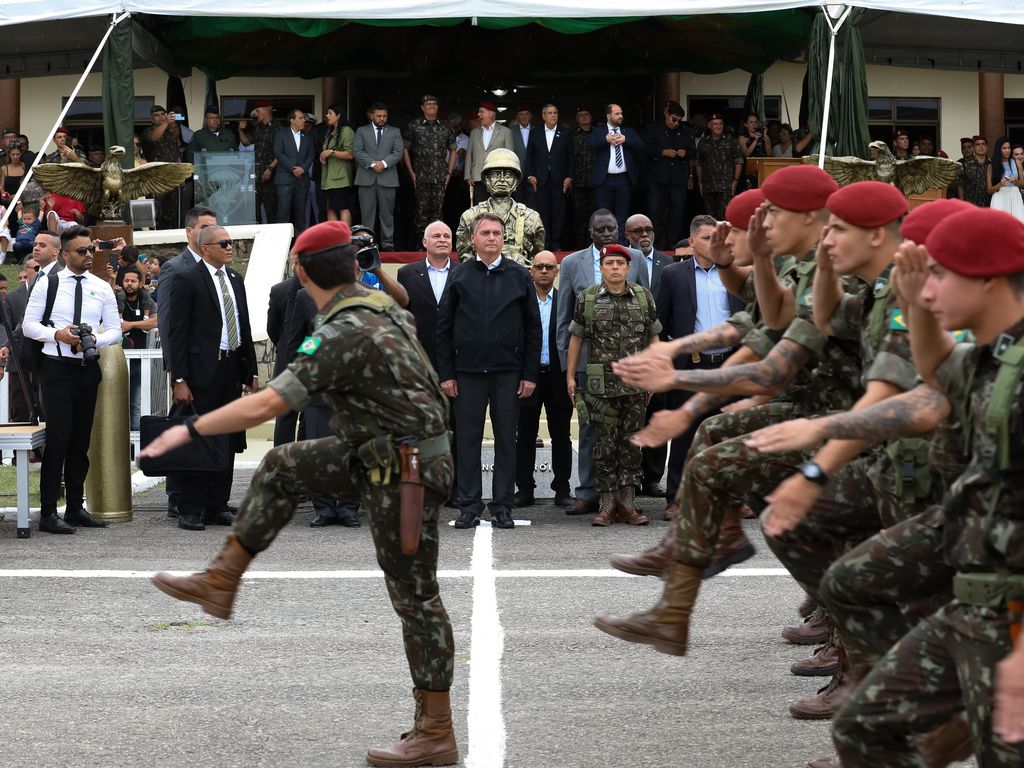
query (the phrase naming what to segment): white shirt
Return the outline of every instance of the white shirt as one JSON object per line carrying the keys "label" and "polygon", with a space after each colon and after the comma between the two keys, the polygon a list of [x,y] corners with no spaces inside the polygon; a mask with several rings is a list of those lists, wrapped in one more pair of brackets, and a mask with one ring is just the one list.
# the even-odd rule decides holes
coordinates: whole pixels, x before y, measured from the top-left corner
{"label": "white shirt", "polygon": [[[616,145],[610,145],[608,172],[610,174],[620,174],[626,172],[626,159],[624,145],[621,145],[623,163],[622,167],[616,166]],[[621,129],[617,127],[609,127],[609,133],[621,133]]]}
{"label": "white shirt", "polygon": [[521,135],[524,147],[528,146],[529,136],[532,126],[528,126],[524,127],[520,126],[519,128]]}
{"label": "white shirt", "polygon": [[593,259],[593,263],[594,285],[601,284],[602,278],[600,267],[600,251],[592,243],[591,247],[591,251]]}
{"label": "white shirt", "polygon": [[292,131],[293,138],[296,146],[297,151],[301,149],[301,142],[302,132]]}
{"label": "white shirt", "polygon": [[[494,269],[500,264],[502,260],[502,256],[499,255],[495,261],[490,264],[485,264],[489,272]],[[483,262],[479,255],[476,255],[476,260]]]}
{"label": "white shirt", "polygon": [[[23,332],[26,337],[44,342],[43,353],[52,357],[69,357],[82,359],[82,352],[72,352],[70,345],[54,341],[56,331],[72,324],[74,317],[74,299],[76,282],[74,273],[65,268],[57,272],[59,283],[50,319],[52,326],[42,326],[41,321],[45,307],[48,282],[46,278],[32,291],[27,305],[23,322]],[[107,282],[87,271],[81,283],[83,296],[81,322],[91,325],[99,347],[121,343],[121,323],[113,290]]]}
{"label": "white shirt", "polygon": [[485,151],[489,148],[493,135],[495,124],[492,123],[489,127],[480,126],[482,143],[483,147]]}
{"label": "white shirt", "polygon": [[[216,275],[218,268],[204,261],[213,281],[220,309],[222,324],[219,346],[219,350],[229,350],[228,331],[223,296],[221,289],[220,279]],[[233,288],[231,280],[226,267],[224,267],[224,279],[230,293],[234,307],[235,321],[238,331],[239,345],[241,342],[241,326],[239,320],[237,298]]]}
{"label": "white shirt", "polygon": [[545,136],[548,150],[550,153],[552,146],[554,137],[557,131],[557,127],[549,129],[550,128],[545,127]]}
{"label": "white shirt", "polygon": [[450,258],[443,269],[436,268],[430,263],[429,259],[426,259],[427,274],[430,281],[432,291],[437,302],[439,303],[445,287],[450,270],[451,262]]}

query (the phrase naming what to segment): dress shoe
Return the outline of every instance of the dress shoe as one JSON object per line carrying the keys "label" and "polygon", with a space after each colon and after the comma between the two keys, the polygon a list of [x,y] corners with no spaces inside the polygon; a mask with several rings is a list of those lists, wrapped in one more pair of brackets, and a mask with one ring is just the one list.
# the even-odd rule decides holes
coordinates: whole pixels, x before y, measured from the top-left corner
{"label": "dress shoe", "polygon": [[800,624],[787,627],[782,631],[782,637],[790,643],[800,645],[820,645],[825,643],[828,637],[830,629],[830,621],[824,610],[819,607],[806,619]]}
{"label": "dress shoe", "polygon": [[704,571],[705,578],[709,578],[718,574],[730,567],[749,559],[755,555],[755,549],[746,536],[742,529],[740,513],[738,507],[732,506],[725,511],[720,528],[719,537],[711,564]]}
{"label": "dress shoe", "polygon": [[668,565],[672,560],[675,544],[677,527],[671,524],[661,540],[654,546],[637,555],[616,554],[611,556],[610,561],[611,565],[618,570],[632,575],[661,577]]}
{"label": "dress shoe", "polygon": [[227,619],[231,617],[234,602],[242,575],[254,557],[238,542],[236,536],[231,532],[221,551],[205,571],[185,577],[173,576],[166,573],[158,573],[153,579],[154,585],[163,592],[179,600],[197,603],[207,613],[218,618]]}
{"label": "dress shoe", "polygon": [[507,529],[511,529],[515,527],[515,524],[509,510],[502,508],[491,513],[491,521],[492,527]]}
{"label": "dress shoe", "polygon": [[597,515],[591,520],[591,525],[597,527],[606,527],[612,525],[614,521],[616,509],[615,494],[611,492],[602,492],[600,495]]}
{"label": "dress shoe", "polygon": [[944,768],[952,764],[968,760],[974,751],[970,730],[962,714],[954,717],[934,730],[915,739],[922,758],[929,768]]}
{"label": "dress shoe", "polygon": [[791,665],[791,673],[798,676],[833,676],[840,670],[840,661],[839,648],[835,645],[830,643],[816,649],[811,656]]}
{"label": "dress shoe", "polygon": [[198,531],[205,530],[205,526],[201,515],[187,515],[181,514],[178,519],[178,526],[180,529]]}
{"label": "dress shoe", "polygon": [[458,763],[459,757],[453,729],[449,692],[414,689],[414,696],[416,700],[416,717],[412,729],[401,736],[400,741],[386,749],[374,748],[367,751],[366,760],[369,765],[385,768],[413,768],[417,766],[444,766]]}
{"label": "dress shoe", "polygon": [[66,511],[64,517],[64,522],[74,527],[95,528],[104,528],[108,526],[108,522],[95,519],[84,509],[73,511]]}
{"label": "dress shoe", "polygon": [[333,515],[317,513],[310,523],[310,527],[319,528],[340,524],[340,519]]}
{"label": "dress shoe", "polygon": [[638,510],[635,504],[635,489],[631,486],[627,486],[619,489],[617,508],[617,518],[619,521],[629,525],[640,526],[649,524],[649,518]]}
{"label": "dress shoe", "polygon": [[672,521],[676,519],[679,513],[679,506],[675,501],[671,501],[665,508],[662,519],[666,521]]}
{"label": "dress shoe", "polygon": [[345,527],[354,528],[361,527],[361,521],[357,511],[348,510],[341,513],[338,517],[338,523]]}
{"label": "dress shoe", "polygon": [[74,534],[76,530],[75,527],[71,526],[58,516],[56,512],[41,513],[39,524],[39,531],[57,534]]}
{"label": "dress shoe", "polygon": [[556,491],[554,501],[554,505],[559,508],[568,509],[572,507],[575,501],[575,499],[569,491]]}
{"label": "dress shoe", "polygon": [[857,685],[850,676],[841,671],[831,679],[829,683],[818,691],[814,696],[799,699],[790,706],[789,711],[794,718],[805,720],[818,720],[831,719],[852,692],[856,689]]}
{"label": "dress shoe", "polygon": [[203,521],[204,525],[212,525],[231,526],[234,522],[234,515],[227,509],[223,509],[219,511],[210,511],[204,510],[203,517]]}
{"label": "dress shoe", "polygon": [[658,498],[666,498],[666,488],[658,481],[644,481],[642,484],[641,495]]}
{"label": "dress shoe", "polygon": [[598,512],[598,503],[597,499],[591,498],[581,498],[577,497],[572,507],[566,510],[566,515],[590,515]]}
{"label": "dress shoe", "polygon": [[480,515],[470,510],[463,510],[454,523],[454,527],[458,529],[466,529],[478,526],[480,521]]}
{"label": "dress shoe", "polygon": [[513,499],[513,508],[524,508],[534,506],[536,502],[532,491],[522,490],[516,492]]}

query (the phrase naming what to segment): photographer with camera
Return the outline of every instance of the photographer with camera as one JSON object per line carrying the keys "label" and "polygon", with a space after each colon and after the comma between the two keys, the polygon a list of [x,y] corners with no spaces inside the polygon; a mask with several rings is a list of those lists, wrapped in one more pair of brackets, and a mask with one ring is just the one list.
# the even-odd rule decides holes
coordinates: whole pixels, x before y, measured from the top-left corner
{"label": "photographer with camera", "polygon": [[[40,477],[40,531],[63,534],[74,533],[76,527],[105,527],[107,523],[94,520],[83,507],[84,482],[89,469],[88,452],[101,373],[98,363],[98,347],[121,343],[121,324],[113,291],[107,282],[90,272],[97,246],[88,228],[75,225],[61,234],[61,251],[66,267],[50,273],[30,295],[22,326],[25,338],[43,342],[37,373],[46,415],[47,432]],[[66,509],[63,521],[56,513],[62,475],[65,483]],[[47,307],[49,294],[53,296],[52,309]],[[49,287],[55,282],[55,293]]]}
{"label": "photographer with camera", "polygon": [[376,242],[374,232],[368,226],[358,225],[351,228],[352,242],[357,249],[356,256],[357,281],[370,288],[384,291],[389,295],[403,308],[408,307],[409,297],[406,287],[384,271],[381,264],[379,246]]}

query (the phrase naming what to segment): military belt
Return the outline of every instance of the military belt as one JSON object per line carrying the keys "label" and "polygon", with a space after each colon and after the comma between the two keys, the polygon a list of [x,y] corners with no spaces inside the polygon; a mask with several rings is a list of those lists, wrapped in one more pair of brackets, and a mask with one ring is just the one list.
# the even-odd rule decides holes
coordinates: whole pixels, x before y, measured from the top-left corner
{"label": "military belt", "polygon": [[421,460],[425,461],[450,452],[450,444],[449,433],[446,432],[418,442],[419,455]]}
{"label": "military belt", "polygon": [[731,355],[732,351],[731,349],[722,351],[709,353],[700,353],[700,358],[703,362],[716,363],[722,363]]}
{"label": "military belt", "polygon": [[999,607],[1011,600],[1024,599],[1024,574],[1003,573],[958,573],[954,579],[954,596],[961,604],[985,607]]}

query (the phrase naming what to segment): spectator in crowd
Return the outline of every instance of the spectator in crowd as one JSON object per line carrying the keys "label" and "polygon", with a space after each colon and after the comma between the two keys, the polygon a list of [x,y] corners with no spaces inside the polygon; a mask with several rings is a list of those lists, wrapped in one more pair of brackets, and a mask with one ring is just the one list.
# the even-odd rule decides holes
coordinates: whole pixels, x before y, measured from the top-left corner
{"label": "spectator in crowd", "polygon": [[86,163],[86,158],[83,152],[78,148],[69,143],[69,130],[63,127],[59,127],[56,131],[53,138],[53,142],[55,146],[55,150],[44,157],[44,161],[48,163]]}
{"label": "spectator in crowd", "polygon": [[958,161],[962,163],[972,158],[974,155],[973,139],[970,137],[962,137],[960,141],[962,157]]}
{"label": "spectator in crowd", "polygon": [[[33,258],[28,258],[18,272],[19,286],[6,297],[7,318],[14,335],[11,349],[16,355],[20,345],[23,341],[23,329],[21,328],[32,284],[40,267]],[[8,386],[10,400],[9,413],[12,422],[27,422],[30,418],[29,408],[18,376],[17,369],[12,367]],[[30,371],[24,371],[26,378],[26,389],[30,392],[36,391],[37,385],[34,377]],[[56,239],[56,247],[59,252],[59,238],[45,233],[47,239],[52,238]]]}
{"label": "spectator in crowd", "polygon": [[572,192],[573,200],[573,227],[571,233],[571,248],[578,248],[589,240],[589,223],[590,215],[596,207],[595,192],[592,182],[593,155],[587,148],[587,141],[593,129],[592,114],[587,106],[579,106],[576,115],[576,127],[572,135],[573,153],[573,167],[574,171]]}
{"label": "spectator in crowd", "polygon": [[1003,136],[997,139],[993,146],[993,154],[987,169],[987,188],[991,194],[990,207],[1005,211],[1024,221],[1024,202],[1021,198],[1020,190],[1024,183],[1024,169],[1018,161],[1012,157],[1012,145],[1007,137]]}
{"label": "spectator in crowd", "polygon": [[240,145],[254,146],[256,185],[256,211],[258,220],[262,214],[264,223],[277,222],[277,201],[274,177],[278,162],[274,152],[275,127],[273,123],[273,114],[272,103],[268,98],[255,101],[253,121],[243,120],[239,122]]}
{"label": "spectator in crowd", "polygon": [[[142,145],[145,156],[152,162],[180,162],[181,130],[175,112],[167,112],[161,105],[154,105],[151,109],[151,125],[142,133]],[[154,197],[157,229],[175,229],[178,225],[178,209],[180,197],[180,190],[172,190]]]}
{"label": "spectator in crowd", "polygon": [[526,150],[526,164],[523,169],[523,173],[534,192],[535,206],[544,225],[545,237],[545,248],[552,250],[563,250],[566,213],[566,196],[572,188],[574,172],[571,136],[558,125],[558,108],[551,102],[542,107],[543,128],[531,131],[529,144]]}
{"label": "spectator in crowd", "polygon": [[[112,251],[117,255],[118,263],[115,280],[116,285],[123,286],[123,276],[126,269],[133,267],[138,268],[140,279],[144,280],[144,275],[143,268],[140,264],[140,254],[137,246],[124,244],[119,246],[115,241],[115,246]],[[124,243],[123,239],[119,239],[120,243]]]}
{"label": "spectator in crowd", "polygon": [[673,250],[674,258],[675,262],[683,261],[692,257],[694,252],[689,238],[687,238],[677,242]]}
{"label": "spectator in crowd", "polygon": [[306,214],[310,184],[309,170],[313,162],[314,150],[312,137],[304,132],[305,114],[301,109],[292,109],[290,114],[288,127],[279,128],[274,139],[274,153],[277,164],[274,177],[274,183],[276,188],[278,223],[292,223],[296,236],[306,228],[307,221]]}
{"label": "spectator in crowd", "polygon": [[35,160],[37,153],[30,150],[29,137],[25,134],[19,133],[16,140],[20,143],[22,151],[22,159],[26,166],[27,167],[31,167]]}
{"label": "spectator in crowd", "polygon": [[142,153],[141,144],[141,139],[136,133],[133,137],[133,167],[137,168],[147,163],[148,162]]}
{"label": "spectator in crowd", "polygon": [[921,155],[940,157],[948,159],[948,155],[942,150],[936,148],[934,138],[929,135],[924,135],[919,138],[918,144]]}
{"label": "spectator in crowd", "polygon": [[530,396],[521,401],[517,434],[516,465],[516,492],[513,503],[516,508],[530,507],[535,503],[535,486],[534,473],[541,408],[545,412],[547,428],[551,439],[551,465],[553,476],[551,487],[555,494],[555,506],[570,509],[574,501],[570,491],[572,464],[572,448],[570,430],[572,410],[558,353],[556,337],[558,290],[553,287],[558,274],[557,259],[552,251],[541,251],[535,257],[530,267],[541,323],[540,366],[536,389]]}
{"label": "spectator in crowd", "polygon": [[421,233],[430,222],[441,219],[446,189],[451,180],[456,161],[456,143],[454,131],[449,123],[438,118],[439,103],[435,96],[427,94],[422,97],[420,108],[423,115],[412,120],[405,128],[403,161],[415,191],[414,229]]}
{"label": "spectator in crowd", "polygon": [[910,137],[909,132],[903,129],[897,129],[894,135],[892,146],[893,154],[897,160],[909,160],[912,156],[910,145]]}
{"label": "spectator in crowd", "polygon": [[87,155],[87,164],[93,168],[99,168],[102,164],[106,155],[105,151],[102,147],[94,146],[89,148]]}
{"label": "spectator in crowd", "polygon": [[204,127],[194,133],[192,139],[187,148],[185,157],[188,162],[194,162],[196,152],[227,152],[236,150],[238,141],[233,132],[227,128],[223,127],[219,109],[216,105],[210,105],[205,108],[204,119]]}
{"label": "spectator in crowd", "polygon": [[182,104],[175,104],[171,103],[169,112],[175,116],[176,127],[179,138],[179,159],[183,158],[184,152],[186,148],[192,141],[194,137],[194,133],[188,125],[187,115],[187,111]]}
{"label": "spectator in crowd", "polygon": [[0,164],[7,162],[9,155],[9,151],[11,147],[11,143],[17,140],[17,131],[12,128],[5,128],[0,135]]}
{"label": "spectator in crowd", "polygon": [[[94,520],[84,508],[84,483],[89,467],[88,452],[101,373],[96,357],[84,359],[79,331],[90,325],[96,348],[119,343],[121,339],[120,321],[113,292],[107,283],[90,272],[96,245],[88,228],[72,226],[61,235],[61,251],[67,267],[54,274],[56,294],[48,325],[42,323],[50,279],[30,294],[23,323],[24,337],[44,342],[38,376],[47,414],[47,437],[40,475],[40,531],[69,535],[79,527],[105,527],[108,523]],[[66,506],[64,520],[56,514],[62,476],[64,481]]]}
{"label": "spectator in crowd", "polygon": [[513,149],[513,136],[509,128],[496,122],[497,108],[492,102],[485,101],[480,103],[478,111],[479,126],[471,129],[465,164],[465,181],[472,194],[471,204],[477,204],[488,198],[488,194],[482,181],[483,166],[488,153],[497,148]]}
{"label": "spectator in crowd", "polygon": [[728,202],[736,194],[739,181],[744,169],[744,155],[738,143],[733,137],[724,135],[724,119],[721,114],[714,113],[709,116],[708,123],[709,134],[699,145],[695,170],[699,191],[704,200],[706,212],[718,220],[723,219]]}
{"label": "spectator in crowd", "polygon": [[48,230],[55,233],[59,233],[74,225],[84,225],[86,217],[85,205],[80,201],[70,197],[53,193],[47,193],[40,199],[41,211],[44,212]]}
{"label": "spectator in crowd", "polygon": [[[656,225],[658,247],[664,247],[679,240],[683,235],[687,188],[691,182],[691,165],[696,155],[696,148],[691,135],[682,125],[685,111],[678,102],[668,101],[663,109],[663,121],[652,124],[644,133],[644,149],[648,162],[647,172],[648,182],[648,209]],[[625,234],[629,237],[628,222]]]}
{"label": "spectator in crowd", "polygon": [[596,190],[596,204],[601,208],[611,210],[615,216],[621,241],[625,243],[625,221],[628,214],[633,189],[639,176],[641,160],[644,144],[639,135],[632,129],[623,126],[624,116],[621,106],[611,103],[606,106],[606,125],[593,130],[587,141],[587,147],[593,154],[592,183]]}
{"label": "spectator in crowd", "polygon": [[962,162],[963,168],[957,183],[960,198],[979,207],[988,207],[991,199],[991,194],[988,190],[988,166],[991,162],[987,156],[987,141],[981,135],[976,135],[972,138],[973,154],[971,158],[965,158]]}
{"label": "spectator in crowd", "polygon": [[8,292],[8,279],[6,275],[0,273],[0,302],[6,303]]}
{"label": "spectator in crowd", "polygon": [[[146,349],[148,345],[148,332],[157,326],[157,316],[156,307],[149,293],[145,288],[141,271],[134,264],[122,269],[121,277],[124,296],[121,314],[121,326],[123,337],[123,346],[127,349]],[[130,402],[130,429],[138,432],[141,416],[141,399],[142,359],[129,359]]]}
{"label": "spectator in crowd", "polygon": [[473,220],[472,239],[475,256],[450,276],[438,310],[437,353],[442,390],[455,401],[458,449],[457,496],[461,511],[455,525],[462,529],[478,526],[484,506],[482,500],[480,445],[483,439],[484,418],[489,405],[494,437],[494,467],[490,508],[492,526],[514,528],[511,512],[514,492],[516,430],[520,400],[531,396],[536,386],[540,354],[540,318],[529,270],[501,256],[504,233],[502,218],[485,212]]}
{"label": "spectator in crowd", "polygon": [[16,193],[26,174],[27,168],[23,158],[23,151],[19,142],[15,141],[7,148],[6,161],[0,168],[0,178],[2,182],[4,196],[12,196]]}
{"label": "spectator in crowd", "polygon": [[12,248],[14,263],[21,263],[33,250],[36,238],[42,224],[42,214],[36,205],[25,206],[19,201],[15,207],[16,229],[14,242]]}
{"label": "spectator in crowd", "polygon": [[319,157],[322,166],[321,186],[325,193],[326,218],[330,221],[340,220],[347,224],[352,225],[352,216],[351,211],[354,206],[354,194],[353,153],[354,131],[342,116],[341,107],[332,103],[326,110],[326,122],[329,131],[324,141]]}
{"label": "spectator in crowd", "polygon": [[[399,185],[398,165],[404,154],[404,144],[401,132],[398,128],[388,125],[388,108],[384,103],[376,102],[367,110],[371,122],[356,130],[352,149],[356,164],[355,184],[357,188],[362,224],[380,233],[380,245],[383,250],[388,251],[394,249],[394,216],[396,192]],[[379,216],[381,228],[376,229],[376,221]]]}
{"label": "spectator in crowd", "polygon": [[772,157],[781,158],[791,158],[795,157],[792,130],[791,126],[787,123],[783,123],[778,126],[778,141],[772,147]]}
{"label": "spectator in crowd", "polygon": [[[521,169],[525,168],[527,151],[529,146],[530,138],[534,131],[532,124],[532,112],[528,105],[522,104],[517,107],[515,119],[510,128],[512,133],[513,149],[519,159]],[[534,190],[526,185],[520,185],[513,197],[516,201],[524,204],[531,208],[536,208],[533,201],[535,196]]]}
{"label": "spectator in crowd", "polygon": [[738,143],[745,158],[763,158],[772,156],[772,147],[770,139],[765,133],[760,118],[757,113],[750,112],[746,115],[743,123],[738,133]]}

